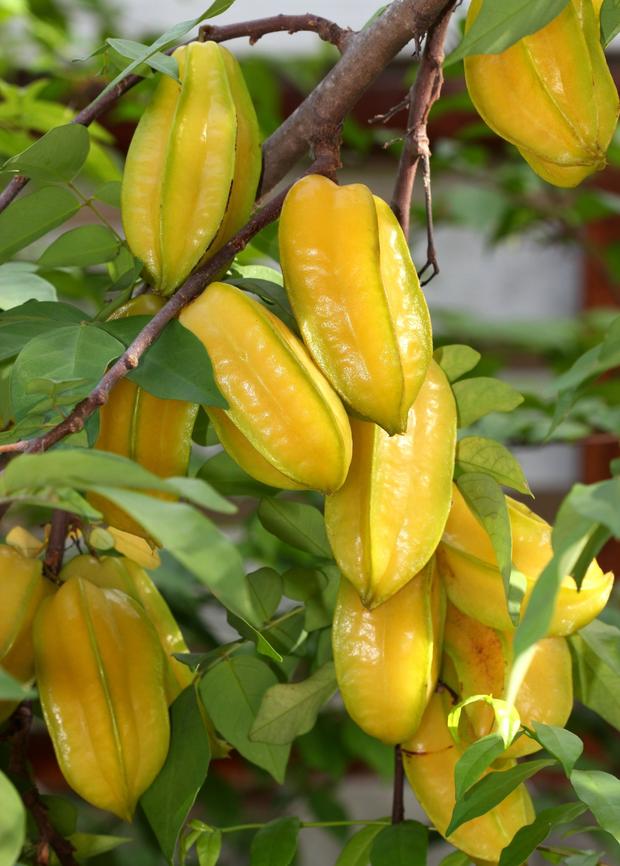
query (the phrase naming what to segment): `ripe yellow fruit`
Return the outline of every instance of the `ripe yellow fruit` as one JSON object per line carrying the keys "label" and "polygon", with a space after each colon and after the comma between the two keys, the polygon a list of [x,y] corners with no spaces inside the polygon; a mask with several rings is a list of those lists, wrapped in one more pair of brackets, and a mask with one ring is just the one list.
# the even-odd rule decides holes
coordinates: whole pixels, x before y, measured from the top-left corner
{"label": "ripe yellow fruit", "polygon": [[225,48],[213,42],[194,43],[176,49],[173,55],[178,62],[180,82],[162,74],[152,101],[143,114],[135,133],[127,156],[122,189],[122,218],[130,250],[145,264],[148,277],[157,292],[170,295],[199,263],[205,254],[214,254],[247,219],[253,204],[260,173],[261,159],[257,118],[237,60]]}
{"label": "ripe yellow fruit", "polygon": [[351,458],[351,433],[347,416],[338,397],[322,374],[316,368],[301,343],[286,326],[262,305],[234,286],[215,282],[181,312],[180,321],[201,340],[211,358],[217,385],[230,407],[224,410],[208,406],[207,411],[223,446],[245,471],[262,482],[287,489],[313,489],[328,492],[338,489],[345,481]]}
{"label": "ripe yellow fruit", "polygon": [[[562,12],[542,29],[523,38],[501,53],[466,57],[464,63],[468,91],[479,114],[496,133],[516,146],[535,172],[550,183],[563,187],[574,187],[592,172],[602,169],[606,165],[605,155],[615,130],[618,116],[618,94],[600,41],[599,20],[600,2],[593,4],[592,0],[571,0]],[[479,13],[482,0],[472,0],[467,17],[467,29]]]}
{"label": "ripe yellow fruit", "polygon": [[445,602],[443,590],[432,560],[393,597],[372,611],[363,606],[355,589],[346,579],[342,578],[332,631],[333,654],[340,691],[348,713],[365,732],[386,743],[397,744],[411,737],[418,727],[427,704],[437,682]]}
{"label": "ripe yellow fruit", "polygon": [[297,182],[288,193],[281,213],[279,234],[281,262],[287,292],[306,345],[320,369],[353,412],[380,425],[390,433],[404,433],[409,410],[423,382],[432,355],[432,335],[428,310],[403,232],[388,205],[360,183],[341,187],[321,176],[310,175]]}
{"label": "ripe yellow fruit", "polygon": [[[482,526],[470,510],[458,489],[454,486],[452,506],[438,552],[438,562],[450,601],[463,612],[486,625],[501,631],[512,631],[514,627],[508,614],[502,579],[490,539]],[[559,590],[548,635],[568,635],[585,626],[600,613],[609,598],[614,580],[613,573],[604,574],[594,560],[587,571],[579,591],[572,577],[564,576]],[[522,605],[522,613],[526,608],[537,579],[552,557],[551,530],[549,524],[521,503],[506,497],[512,532],[512,560],[515,567],[526,576],[526,587]]]}
{"label": "ripe yellow fruit", "polygon": [[327,497],[325,507],[326,528],[334,555],[342,572],[356,588],[365,605],[372,608],[383,603],[406,584],[430,559],[441,537],[450,507],[456,436],[456,410],[451,388],[441,368],[432,360],[423,385],[410,411],[407,433],[390,437],[375,424],[352,419],[353,457],[346,481],[340,490]]}
{"label": "ripe yellow fruit", "polygon": [[447,724],[447,717],[451,707],[450,697],[444,692],[433,694],[418,732],[403,747],[404,767],[410,784],[419,802],[435,828],[452,844],[472,858],[497,863],[502,850],[508,845],[518,830],[533,820],[535,815],[530,796],[522,783],[500,803],[484,815],[467,822],[446,838],[446,834],[455,804],[454,768],[466,747],[465,743],[456,744],[451,737]]}
{"label": "ripe yellow fruit", "polygon": [[166,758],[169,742],[169,724],[165,685],[166,662],[157,634],[140,605],[123,592],[115,589],[102,589],[87,580],[76,577],[67,581],[52,598],[43,603],[35,620],[34,637],[37,681],[42,708],[60,768],[69,785],[88,802],[125,820],[131,820],[138,799],[158,774]]}

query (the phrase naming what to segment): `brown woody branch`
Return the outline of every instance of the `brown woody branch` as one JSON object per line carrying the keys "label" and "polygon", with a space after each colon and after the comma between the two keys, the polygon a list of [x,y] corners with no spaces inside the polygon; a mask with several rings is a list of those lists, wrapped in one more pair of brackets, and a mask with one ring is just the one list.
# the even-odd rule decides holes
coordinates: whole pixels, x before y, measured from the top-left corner
{"label": "brown woody branch", "polygon": [[[227,269],[230,262],[251,240],[260,230],[278,218],[285,197],[292,183],[271,198],[268,203],[252,217],[248,223],[204,265],[193,273],[150,321],[113,365],[108,370],[97,385],[85,399],[81,401],[63,421],[40,437],[11,444],[11,452],[39,453],[47,450],[67,436],[82,430],[87,419],[99,408],[105,404],[114,385],[131,370],[137,367],[142,356],[161,334],[167,323],[172,319],[191,301],[198,296],[217,274]],[[316,158],[308,172],[330,173],[339,166],[339,135],[336,129],[331,135],[332,143],[330,147],[324,139],[316,144]]]}
{"label": "brown woody branch", "polygon": [[400,745],[396,745],[394,749],[394,770],[392,802],[391,824],[397,824],[403,822],[405,814],[404,809],[404,776],[403,755]]}
{"label": "brown woody branch", "polygon": [[430,146],[427,127],[430,111],[440,94],[443,82],[444,45],[448,26],[455,4],[450,2],[437,20],[429,30],[416,79],[410,90],[409,99],[409,110],[405,140],[400,160],[392,202],[392,208],[400,223],[406,236],[409,236],[411,202],[418,165],[422,162],[424,179],[427,225],[427,261],[420,275],[430,267],[433,271],[431,278],[439,271],[434,243],[430,178]]}
{"label": "brown woody branch", "polygon": [[24,805],[32,817],[37,828],[39,838],[36,848],[36,866],[46,866],[50,861],[50,849],[54,852],[61,866],[79,866],[74,856],[74,846],[57,831],[50,820],[47,808],[41,799],[38,790],[32,780],[27,759],[27,750],[32,720],[32,712],[29,705],[26,701],[20,705],[11,718],[11,750],[9,764],[9,772],[20,778],[23,784],[21,795]]}
{"label": "brown woody branch", "polygon": [[46,575],[52,579],[56,579],[61,571],[64,557],[67,536],[72,520],[72,515],[68,512],[58,509],[53,512],[50,533],[48,541],[44,563],[44,568]]}
{"label": "brown woody branch", "polygon": [[299,32],[315,32],[323,41],[333,44],[342,52],[346,49],[347,43],[355,33],[348,28],[343,28],[328,19],[308,13],[309,14],[289,15],[281,14],[275,16],[224,25],[205,24],[199,29],[200,39],[221,42],[237,38],[248,37],[251,45],[255,44],[259,39],[268,34],[279,32],[287,32],[291,34]]}

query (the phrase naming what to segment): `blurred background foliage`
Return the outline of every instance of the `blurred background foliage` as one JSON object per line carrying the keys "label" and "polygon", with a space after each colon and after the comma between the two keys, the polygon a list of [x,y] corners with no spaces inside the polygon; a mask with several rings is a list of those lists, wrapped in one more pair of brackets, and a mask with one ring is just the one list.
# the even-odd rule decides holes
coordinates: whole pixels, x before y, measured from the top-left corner
{"label": "blurred background foliage", "polygon": [[[586,382],[563,419],[550,433],[559,376],[602,339],[617,313],[620,296],[620,245],[612,240],[620,222],[620,136],[609,151],[609,168],[591,183],[575,190],[556,190],[538,179],[511,146],[499,141],[476,116],[464,88],[460,63],[447,69],[445,90],[431,117],[434,210],[440,261],[452,253],[442,242],[444,228],[462,228],[478,234],[486,251],[526,238],[542,246],[577,251],[582,285],[574,315],[540,317],[534,308],[530,318],[486,317],[457,305],[433,305],[433,283],[427,288],[438,343],[464,342],[474,346],[484,356],[475,375],[506,375],[525,393],[525,402],[511,414],[490,416],[478,424],[481,431],[515,446],[571,442],[579,450],[580,477],[589,472],[588,481],[601,480],[616,450],[620,426],[620,382],[616,376]],[[116,72],[126,62],[109,49],[95,54],[107,36],[117,36],[118,4],[109,0],[85,0],[59,3],[52,0],[0,0],[0,156],[7,158],[23,150],[38,135],[68,120],[94,97],[102,75]],[[267,774],[235,757],[215,762],[196,811],[201,820],[225,826],[270,819],[284,811],[318,820],[346,817],[350,805],[341,794],[345,780],[355,785],[373,773],[380,779],[376,812],[388,811],[393,752],[360,732],[334,702],[313,731],[297,741],[285,785],[278,788]],[[374,117],[399,103],[415,75],[415,64],[406,58],[386,73],[344,126],[343,161],[349,174],[377,176],[379,186],[394,175],[406,113],[401,110],[384,123]],[[334,63],[335,51],[317,42],[316,52],[306,57],[274,57],[262,43],[241,58],[265,138]],[[92,129],[93,148],[78,184],[86,196],[105,187],[93,215],[119,225],[116,204],[123,154],[154,82],[148,77]],[[240,513],[222,526],[241,543],[244,556],[253,567],[271,567],[282,573],[309,567],[304,555],[268,534],[256,516],[256,484],[220,460],[210,466],[208,479],[225,493],[239,494]],[[207,651],[237,636],[201,585],[165,554],[155,577],[174,610],[193,650]],[[162,859],[146,825],[139,818],[129,831],[101,813],[80,811],[80,831],[132,835],[131,843],[93,858],[93,864],[151,866]],[[49,269],[44,275],[63,299],[94,313],[112,281],[125,271],[121,260],[105,266]],[[620,743],[616,733],[597,717],[577,705],[574,722],[586,742],[588,762],[617,773],[620,767]],[[54,794],[67,792],[42,731],[33,740],[33,758],[40,781]],[[418,265],[423,263],[425,235],[423,200],[419,190],[415,197],[414,239]],[[328,631],[320,629],[293,654],[307,671]],[[274,230],[263,233],[244,260],[265,261],[275,250]],[[247,851],[248,837],[242,832],[230,835],[221,863],[239,862],[234,852]],[[539,775],[540,798],[551,803],[561,794],[558,775]],[[50,801],[67,833],[74,829],[77,814],[65,799]],[[575,478],[560,478],[545,508],[547,518]],[[197,467],[217,448],[203,432]],[[0,368],[0,417],[7,371]],[[141,38],[157,35],[146,28]],[[606,615],[618,618],[613,606]]]}

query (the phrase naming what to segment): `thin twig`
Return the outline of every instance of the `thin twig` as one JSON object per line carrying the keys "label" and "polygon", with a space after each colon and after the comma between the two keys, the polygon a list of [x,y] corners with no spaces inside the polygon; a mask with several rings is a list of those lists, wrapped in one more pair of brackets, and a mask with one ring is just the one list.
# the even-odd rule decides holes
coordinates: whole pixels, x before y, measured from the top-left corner
{"label": "thin twig", "polygon": [[38,790],[32,780],[27,759],[27,750],[32,720],[32,712],[29,703],[25,702],[20,705],[11,718],[11,722],[13,733],[11,737],[11,749],[9,763],[9,772],[23,780],[24,784],[21,794],[24,805],[31,815],[38,830],[39,838],[36,848],[36,866],[46,866],[50,861],[50,847],[62,866],[79,866],[74,856],[74,847],[71,842],[58,833],[50,820],[47,808],[41,799]]}
{"label": "thin twig", "polygon": [[404,818],[404,771],[402,753],[400,745],[396,745],[394,751],[394,772],[393,787],[392,806],[391,823],[395,824],[403,822]]}
{"label": "thin twig", "polygon": [[47,576],[52,579],[56,579],[61,571],[64,557],[67,536],[72,520],[72,516],[69,512],[57,509],[53,512],[50,532],[44,562],[44,569]]}
{"label": "thin twig", "polygon": [[[204,265],[193,273],[149,322],[112,366],[107,371],[94,389],[58,425],[39,437],[13,444],[12,452],[33,453],[44,452],[67,436],[83,429],[85,421],[99,408],[105,404],[114,385],[131,370],[137,367],[143,354],[158,339],[167,323],[172,319],[191,301],[200,294],[213,278],[227,268],[234,256],[242,250],[260,230],[278,218],[285,197],[292,184],[272,197],[268,203],[251,218],[247,224]],[[316,158],[307,173],[330,174],[339,164],[339,137],[336,129],[332,134],[332,147],[328,147],[325,138],[316,143]]]}
{"label": "thin twig", "polygon": [[323,17],[307,13],[308,14],[290,15],[282,14],[265,18],[223,25],[204,24],[199,31],[199,38],[203,41],[221,42],[237,38],[248,37],[251,45],[255,44],[259,39],[268,34],[279,32],[287,32],[291,34],[299,32],[315,32],[323,41],[333,44],[342,52],[346,49],[347,43],[354,33],[351,29],[341,27],[335,23]]}
{"label": "thin twig", "polygon": [[434,243],[430,173],[430,150],[427,127],[430,110],[440,94],[443,80],[444,43],[448,26],[454,7],[454,2],[450,2],[437,20],[429,30],[416,79],[410,90],[409,101],[409,111],[405,141],[400,160],[392,202],[392,207],[407,237],[409,236],[411,202],[418,165],[422,162],[427,220],[427,262],[421,271],[420,276],[430,267],[433,271],[429,279],[439,271]]}

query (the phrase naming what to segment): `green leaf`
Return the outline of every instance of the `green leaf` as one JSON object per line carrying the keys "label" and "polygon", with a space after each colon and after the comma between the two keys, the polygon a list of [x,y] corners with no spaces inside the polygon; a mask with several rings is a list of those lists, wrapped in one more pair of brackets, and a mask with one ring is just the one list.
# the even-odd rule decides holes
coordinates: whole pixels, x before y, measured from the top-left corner
{"label": "green leaf", "polygon": [[21,262],[13,262],[0,265],[0,310],[10,310],[20,306],[30,300],[55,302],[57,298],[56,288],[49,282],[33,272],[34,266],[29,263]]}
{"label": "green leaf", "polygon": [[3,819],[0,823],[0,863],[9,865],[16,863],[25,841],[26,829],[26,815],[22,801],[17,791],[4,773],[0,771],[0,813]]}
{"label": "green leaf", "polygon": [[453,813],[450,823],[446,831],[446,836],[449,836],[464,823],[485,814],[505,799],[520,784],[542,769],[557,763],[552,759],[542,759],[535,761],[529,761],[506,770],[489,773],[467,790],[461,799],[457,801]]}
{"label": "green leaf", "polygon": [[209,519],[191,506],[180,502],[169,502],[132,491],[98,485],[91,488],[126,511],[175,558],[199,579],[225,607],[251,623],[256,623],[258,619],[246,583],[241,555],[235,545],[221,533]]}
{"label": "green leaf", "polygon": [[428,828],[417,821],[408,820],[383,828],[373,842],[370,853],[370,860],[371,866],[426,866],[428,851]]}
{"label": "green leaf", "polygon": [[283,278],[279,271],[269,267],[258,265],[250,265],[246,266],[235,263],[231,269],[233,273],[228,275],[225,281],[234,285],[244,291],[254,294],[262,300],[265,305],[295,333],[299,333],[298,326],[291,308],[287,293],[283,286]]}
{"label": "green leaf", "polygon": [[181,476],[182,477],[170,477],[166,479],[167,485],[172,488],[183,498],[207,510],[223,514],[233,514],[237,512],[237,507],[219,494],[204,480],[197,478]]}
{"label": "green leaf", "polygon": [[44,187],[28,195],[17,199],[0,214],[0,262],[7,259],[53,229],[65,222],[80,209],[80,205],[73,193],[62,187]]}
{"label": "green leaf", "polygon": [[222,834],[219,828],[204,832],[199,838],[196,843],[196,852],[199,866],[215,866],[220,856],[222,844]]}
{"label": "green leaf", "polygon": [[497,412],[510,412],[523,402],[523,397],[510,385],[504,381],[488,377],[476,377],[457,382],[452,386],[457,406],[459,428],[468,427],[476,421],[490,413]]}
{"label": "green leaf", "polygon": [[97,101],[130,74],[134,72],[143,64],[148,64],[151,57],[175,44],[202,21],[220,14],[232,6],[234,0],[215,0],[206,11],[196,18],[178,23],[164,33],[149,46],[145,46],[144,51],[110,82],[98,96]]}
{"label": "green leaf", "polygon": [[70,182],[80,171],[88,156],[90,145],[89,133],[85,126],[78,124],[66,124],[51,129],[29,147],[6,161],[0,172],[26,176],[41,182]]}
{"label": "green leaf", "polygon": [[601,32],[603,44],[606,46],[617,36],[620,31],[620,0],[605,0],[601,8],[600,15]]}
{"label": "green leaf", "polygon": [[214,488],[224,495],[229,496],[248,496],[263,497],[275,492],[276,490],[254,479],[243,470],[224,450],[223,451],[205,462],[198,472],[198,476],[212,484]]}
{"label": "green leaf", "polygon": [[332,559],[331,549],[327,538],[323,516],[319,510],[312,506],[294,501],[281,499],[268,498],[261,500],[257,513],[260,521],[264,528],[273,535],[288,544],[322,559]]}
{"label": "green leaf", "polygon": [[41,393],[33,387],[39,379],[54,383],[66,383],[75,382],[75,386],[65,398],[64,403],[75,403],[87,395],[97,383],[110,363],[123,352],[123,346],[114,337],[89,325],[71,324],[40,335],[29,342],[22,350],[16,359],[11,378],[11,397],[15,419],[20,420],[41,403]]}
{"label": "green leaf", "polygon": [[527,862],[528,858],[547,837],[552,830],[556,827],[573,821],[586,810],[582,803],[568,803],[542,810],[531,823],[519,829],[507,847],[502,851],[499,862],[499,866],[519,866]]}
{"label": "green leaf", "polygon": [[484,0],[482,7],[461,43],[447,58],[446,66],[471,55],[500,53],[522,38],[539,30],[560,14],[569,0],[504,0],[500,5],[489,0]]}
{"label": "green leaf", "polygon": [[620,477],[615,477],[592,485],[575,484],[571,490],[568,499],[572,507],[577,513],[593,522],[599,523],[606,527],[615,538],[620,538]]}
{"label": "green leaf", "polygon": [[583,752],[583,743],[579,737],[570,731],[563,728],[534,721],[533,726],[535,738],[550,754],[560,762],[567,776],[571,774],[575,764]]}
{"label": "green leaf", "polygon": [[600,716],[611,725],[620,731],[620,674],[616,672],[606,664],[604,659],[600,657],[584,639],[583,634],[589,626],[568,638],[573,660],[573,674],[575,698]]}
{"label": "green leaf", "polygon": [[586,644],[616,676],[620,677],[620,629],[597,618],[579,631],[579,636]]}
{"label": "green leaf", "polygon": [[341,851],[334,865],[335,866],[368,866],[371,848],[377,835],[384,829],[381,825],[368,825],[360,830],[351,837]]}
{"label": "green leaf", "polygon": [[[111,48],[122,57],[131,60],[139,60],[149,48],[143,44],[132,40],[113,38],[108,38],[106,41]],[[150,55],[146,61],[147,65],[156,71],[162,72],[175,80],[179,80],[178,65],[175,59],[159,52]]]}
{"label": "green leaf", "polygon": [[282,578],[273,568],[263,567],[251,573],[246,576],[255,609],[259,612],[261,625],[269,621],[275,613],[280,603],[282,595]]}
{"label": "green leaf", "polygon": [[466,791],[477,781],[493,762],[497,758],[505,751],[505,745],[501,736],[496,733],[491,733],[472,743],[463,753],[457,762],[454,774],[455,782],[456,800],[461,799]]}
{"label": "green leaf", "polygon": [[601,828],[610,834],[616,841],[620,843],[620,780],[608,773],[594,770],[587,771],[573,770],[570,780],[580,800],[587,805]]}
{"label": "green leaf", "polygon": [[75,307],[63,303],[43,302],[31,300],[0,315],[0,361],[13,357],[33,338],[56,328],[64,324],[77,323],[88,318],[83,312]]}
{"label": "green leaf", "polygon": [[463,344],[452,344],[436,349],[433,356],[435,361],[441,366],[448,380],[452,383],[457,380],[477,366],[481,357],[480,353],[471,347]]}
{"label": "green leaf", "polygon": [[66,232],[52,242],[39,258],[38,265],[43,268],[86,267],[111,261],[117,254],[121,244],[120,240],[107,226],[95,224],[76,227]]}
{"label": "green leaf", "polygon": [[141,798],[141,806],[167,860],[172,863],[179,835],[207,776],[211,755],[208,734],[194,687],[190,686],[181,693],[171,707],[171,740],[167,758],[159,774]]}
{"label": "green leaf", "polygon": [[131,838],[118,836],[104,835],[99,835],[77,832],[68,836],[68,839],[75,848],[75,857],[80,863],[84,860],[101,855],[116,849],[120,846],[131,842]]}
{"label": "green leaf", "polygon": [[250,866],[289,866],[293,861],[297,848],[297,841],[301,823],[297,817],[290,816],[276,819],[267,824],[257,832],[252,842],[250,853]]}
{"label": "green leaf", "polygon": [[25,686],[17,680],[0,666],[0,701],[21,701],[32,698],[36,696],[36,691]]}
{"label": "green leaf", "polygon": [[235,655],[218,663],[204,676],[200,684],[200,694],[207,711],[221,735],[233,745],[245,758],[268,771],[281,784],[283,780],[291,746],[262,744],[253,742],[249,739],[249,734],[261,704],[264,693],[277,682],[276,676],[267,664],[255,657],[247,655]]}
{"label": "green leaf", "polygon": [[449,854],[441,860],[439,866],[468,866],[472,862],[469,857],[469,856],[460,851],[456,850]]}
{"label": "green leaf", "polygon": [[456,482],[459,489],[468,505],[489,536],[492,544],[503,581],[508,610],[513,622],[517,622],[524,588],[520,573],[512,570],[512,543],[511,526],[505,497],[497,481],[490,476],[479,472],[463,473],[457,477]]}
{"label": "green leaf", "polygon": [[121,204],[121,181],[108,181],[97,188],[92,195],[93,199],[103,202],[113,207],[120,208]]}
{"label": "green leaf", "polygon": [[313,728],[320,708],[335,693],[337,686],[333,662],[326,663],[305,680],[295,683],[274,685],[265,693],[258,713],[250,732],[250,739],[256,742],[284,745],[292,742],[295,738],[308,732]]}
{"label": "green leaf", "polygon": [[517,460],[505,446],[494,440],[477,436],[468,436],[460,440],[457,444],[456,456],[458,469],[464,472],[482,472],[492,477],[500,484],[526,494],[532,495],[529,486],[522,470]]}
{"label": "green leaf", "polygon": [[[228,405],[215,384],[211,360],[204,346],[196,336],[177,321],[173,320],[167,324],[160,336],[141,358],[139,366],[128,374],[129,379],[161,399],[178,399],[224,408]],[[99,323],[100,327],[120,341],[124,346],[128,346],[149,321],[149,316],[133,316],[126,318]]]}

